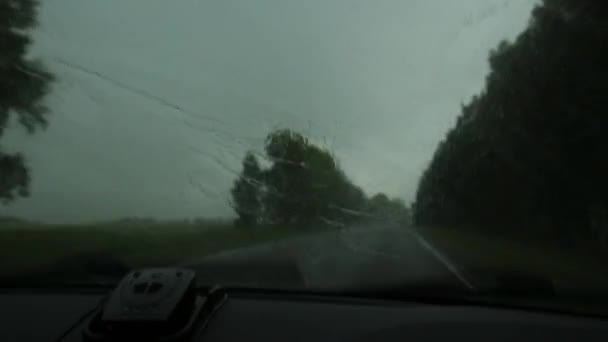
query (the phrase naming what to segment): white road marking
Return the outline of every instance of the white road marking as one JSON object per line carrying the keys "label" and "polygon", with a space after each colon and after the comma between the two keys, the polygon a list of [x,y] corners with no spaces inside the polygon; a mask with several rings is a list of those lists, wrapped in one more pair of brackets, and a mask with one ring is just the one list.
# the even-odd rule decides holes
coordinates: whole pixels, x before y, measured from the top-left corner
{"label": "white road marking", "polygon": [[427,250],[432,254],[452,272],[469,290],[475,290],[475,288],[472,284],[453,263],[445,256],[434,247],[424,238],[418,233],[413,231],[409,231],[410,234],[417,239],[418,242]]}

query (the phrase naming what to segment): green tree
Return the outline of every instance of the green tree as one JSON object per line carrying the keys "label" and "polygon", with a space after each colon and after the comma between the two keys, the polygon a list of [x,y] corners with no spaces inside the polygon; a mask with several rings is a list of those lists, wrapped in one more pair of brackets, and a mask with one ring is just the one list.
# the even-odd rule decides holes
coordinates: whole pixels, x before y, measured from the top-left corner
{"label": "green tree", "polygon": [[[16,115],[17,121],[32,134],[37,128],[46,126],[46,118],[47,108],[41,104],[43,97],[47,94],[52,77],[38,61],[34,61],[27,58],[27,51],[31,41],[28,30],[35,26],[38,2],[34,0],[13,0],[11,1],[0,1],[0,138],[7,127],[11,114]],[[0,145],[0,201],[8,202],[18,197],[27,195],[30,178],[29,172],[22,156],[18,154],[10,154],[4,151]]]}
{"label": "green tree", "polygon": [[266,187],[264,202],[266,216],[268,221],[291,226],[305,226],[322,224],[341,225],[358,219],[360,210],[364,208],[366,199],[363,191],[351,182],[340,168],[334,156],[326,150],[315,145],[302,135],[290,130],[277,130],[270,133],[266,139],[265,151],[271,164],[270,168],[266,170],[264,180]]}
{"label": "green tree", "polygon": [[291,227],[330,226],[343,226],[356,222],[368,222],[373,219],[399,223],[406,222],[408,215],[408,209],[400,199],[389,199],[386,195],[380,194],[370,201],[362,189],[354,184],[346,175],[333,155],[328,151],[312,143],[300,133],[287,129],[280,129],[272,132],[266,137],[264,151],[270,164],[267,169],[261,169],[254,156],[250,152],[245,156],[242,173],[236,181],[232,189],[233,206],[239,217],[238,222],[243,225],[250,225],[261,222]]}
{"label": "green tree", "polygon": [[262,192],[262,171],[256,158],[250,151],[245,156],[243,162],[243,169],[240,175],[235,182],[231,190],[232,200],[232,205],[238,216],[236,224],[240,226],[252,227],[258,224],[262,216],[262,205],[261,200]]}
{"label": "green tree", "polygon": [[264,179],[267,189],[264,200],[268,221],[280,224],[292,224],[300,220],[307,208],[303,207],[309,195],[309,182],[304,164],[308,147],[308,140],[300,134],[289,130],[277,130],[269,134],[266,139],[265,148],[266,154],[272,166],[266,171]]}
{"label": "green tree", "polygon": [[605,24],[605,16],[608,12],[608,2],[593,0],[545,0],[533,10],[529,25],[513,43],[503,42],[489,55],[490,72],[486,79],[485,89],[464,106],[455,126],[439,146],[418,187],[415,209],[415,223],[451,226],[469,226],[499,233],[534,233],[546,238],[571,239],[573,235],[591,235],[590,213],[602,213],[608,206],[608,137],[605,133],[608,123],[604,101],[608,82],[608,31]]}

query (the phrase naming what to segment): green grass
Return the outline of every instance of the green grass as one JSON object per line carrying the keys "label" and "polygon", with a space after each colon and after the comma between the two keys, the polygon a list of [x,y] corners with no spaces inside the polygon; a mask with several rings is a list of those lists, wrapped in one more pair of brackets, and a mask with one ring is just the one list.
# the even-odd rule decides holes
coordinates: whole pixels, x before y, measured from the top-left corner
{"label": "green grass", "polygon": [[589,293],[593,292],[608,293],[608,252],[590,244],[579,244],[570,248],[559,247],[554,244],[523,238],[497,238],[473,231],[432,227],[417,228],[420,233],[444,253],[462,269],[465,274],[473,274],[471,281],[475,283],[475,274],[490,272],[494,274],[517,273],[544,277],[552,280],[557,292],[580,293]]}
{"label": "green grass", "polygon": [[258,227],[253,229],[235,228],[228,224],[197,226],[182,224],[156,224],[149,227],[131,226],[123,224],[69,225],[20,224],[10,226],[4,225],[0,230],[0,276],[21,275],[49,268],[54,264],[71,256],[96,253],[112,256],[120,260],[130,267],[141,267],[173,264],[224,251],[287,238],[299,234],[313,233],[312,231],[287,229],[280,227]]}

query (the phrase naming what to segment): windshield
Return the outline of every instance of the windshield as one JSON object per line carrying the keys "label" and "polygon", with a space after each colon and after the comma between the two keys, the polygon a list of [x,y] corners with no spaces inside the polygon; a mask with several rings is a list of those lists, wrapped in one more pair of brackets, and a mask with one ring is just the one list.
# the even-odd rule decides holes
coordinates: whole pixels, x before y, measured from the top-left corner
{"label": "windshield", "polygon": [[197,269],[199,283],[249,287],[322,290],[419,289],[438,295],[453,293],[547,303],[585,309],[607,297],[608,219],[608,142],[603,134],[608,118],[603,109],[608,73],[604,0],[468,0],[464,1],[260,0],[201,1],[129,0],[1,0],[0,5],[0,125],[0,278],[3,284],[94,284],[116,282],[128,269],[152,266],[177,266]]}

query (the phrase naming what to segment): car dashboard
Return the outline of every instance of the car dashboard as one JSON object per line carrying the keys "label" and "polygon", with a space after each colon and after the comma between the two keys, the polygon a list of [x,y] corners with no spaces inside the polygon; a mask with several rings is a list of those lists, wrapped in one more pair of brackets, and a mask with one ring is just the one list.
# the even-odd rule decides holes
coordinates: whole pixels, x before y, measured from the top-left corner
{"label": "car dashboard", "polygon": [[[187,340],[194,341],[370,341],[444,341],[448,340],[465,341],[535,341],[540,340],[567,341],[606,340],[608,336],[608,324],[602,319],[536,312],[522,310],[460,305],[444,305],[415,302],[362,299],[349,297],[255,291],[227,290],[227,299],[209,319],[208,324]],[[86,315],[91,313],[106,295],[108,291],[77,290],[69,291],[30,290],[20,289],[19,291],[5,290],[0,295],[0,316],[2,320],[0,335],[3,341],[82,341]]]}

